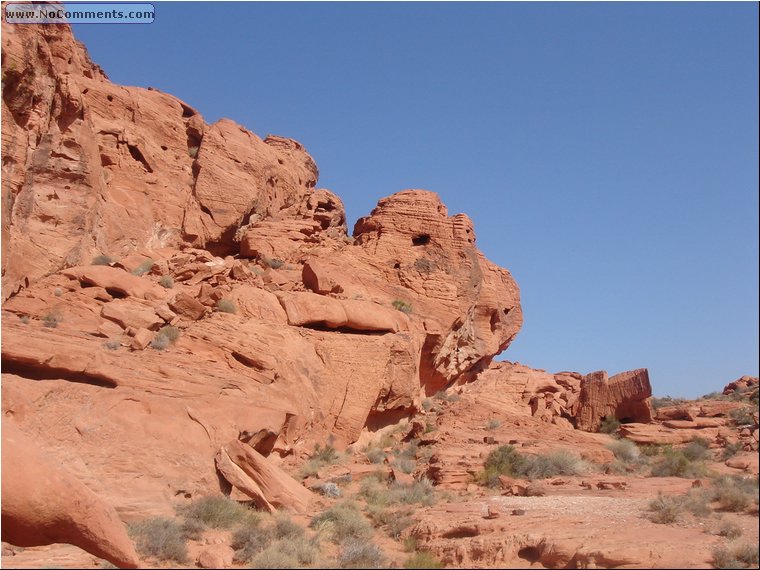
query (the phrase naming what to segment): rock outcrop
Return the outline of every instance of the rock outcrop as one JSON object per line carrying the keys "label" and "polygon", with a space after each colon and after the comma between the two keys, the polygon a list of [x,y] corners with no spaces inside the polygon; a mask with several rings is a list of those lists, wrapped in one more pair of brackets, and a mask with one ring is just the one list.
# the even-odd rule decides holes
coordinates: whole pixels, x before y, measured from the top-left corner
{"label": "rock outcrop", "polygon": [[347,235],[344,205],[332,192],[318,188],[318,168],[300,142],[276,136],[261,138],[226,118],[210,126],[193,107],[159,90],[113,85],[64,26],[3,25],[2,178],[3,408],[32,440],[51,438],[50,456],[129,518],[171,513],[176,498],[204,495],[219,489],[214,456],[241,432],[272,434],[267,452],[283,457],[303,456],[313,443],[332,435],[337,448],[353,443],[368,426],[372,430],[418,412],[423,396],[472,380],[516,337],[522,322],[518,288],[508,271],[493,265],[477,250],[473,224],[463,213],[451,217],[435,192],[409,189],[387,197]]}
{"label": "rock outcrop", "polygon": [[32,442],[10,421],[2,420],[2,540],[25,548],[62,542],[75,545],[121,568],[138,568],[139,562],[134,546],[114,509],[73,476],[41,454]]}

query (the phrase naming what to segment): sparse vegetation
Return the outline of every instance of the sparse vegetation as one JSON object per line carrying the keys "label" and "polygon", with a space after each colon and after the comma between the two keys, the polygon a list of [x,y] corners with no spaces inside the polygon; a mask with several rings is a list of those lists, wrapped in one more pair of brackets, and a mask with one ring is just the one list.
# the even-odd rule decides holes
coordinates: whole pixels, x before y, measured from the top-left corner
{"label": "sparse vegetation", "polygon": [[28,324],[30,321],[30,317],[27,315],[20,315],[19,318],[22,324]]}
{"label": "sparse vegetation", "polygon": [[695,478],[706,475],[707,470],[702,462],[692,460],[681,450],[670,448],[663,449],[662,455],[658,457],[652,466],[651,471],[651,475],[655,477],[672,477]]}
{"label": "sparse vegetation", "polygon": [[740,537],[743,532],[740,526],[733,522],[727,521],[722,524],[718,531],[718,534],[731,540],[733,540]]}
{"label": "sparse vegetation", "polygon": [[650,502],[649,507],[650,513],[648,517],[651,521],[660,524],[671,524],[680,520],[684,517],[687,512],[699,517],[705,517],[710,515],[711,511],[707,501],[707,497],[703,492],[691,491],[685,495],[675,496],[665,496],[660,493],[657,498]]}
{"label": "sparse vegetation", "polygon": [[735,409],[730,411],[729,414],[730,417],[736,425],[740,426],[747,425],[754,425],[754,420],[752,415],[755,410],[748,406],[743,407]]}
{"label": "sparse vegetation", "polygon": [[159,351],[165,349],[179,338],[180,334],[180,330],[176,327],[170,325],[166,325],[161,328],[151,343],[151,347]]}
{"label": "sparse vegetation", "polygon": [[435,403],[434,402],[431,398],[425,398],[422,402],[421,404],[424,411],[431,411],[434,407]]}
{"label": "sparse vegetation", "polygon": [[436,569],[445,567],[442,562],[428,552],[415,552],[404,564],[404,568],[409,569]]}
{"label": "sparse vegetation", "polygon": [[638,461],[641,457],[641,453],[637,445],[632,441],[625,439],[620,439],[607,444],[607,448],[611,450],[617,459],[625,463],[632,463]]}
{"label": "sparse vegetation", "polygon": [[159,279],[158,284],[167,289],[169,289],[173,288],[174,282],[173,278],[169,275],[164,275]]}
{"label": "sparse vegetation", "polygon": [[110,256],[103,254],[97,256],[92,260],[91,265],[111,265],[114,261]]}
{"label": "sparse vegetation", "polygon": [[340,568],[349,568],[353,569],[370,568],[381,568],[385,567],[386,560],[381,550],[375,545],[369,542],[354,539],[348,541],[344,544],[341,552],[338,558],[338,564]]}
{"label": "sparse vegetation", "polygon": [[242,563],[246,563],[252,559],[256,554],[268,547],[273,540],[273,534],[270,529],[260,527],[260,520],[251,520],[248,524],[244,525],[233,533],[231,542],[231,546],[235,551],[235,561]]}
{"label": "sparse vegetation", "polygon": [[486,459],[484,471],[479,474],[477,478],[480,484],[491,487],[496,487],[499,483],[498,477],[502,475],[530,479],[539,479],[563,475],[577,475],[585,472],[588,468],[587,464],[578,456],[565,450],[559,450],[544,454],[536,455],[520,454],[512,445],[503,445],[490,453]]}
{"label": "sparse vegetation", "polygon": [[599,432],[612,435],[617,433],[621,424],[619,420],[614,416],[608,415],[603,418],[599,427]]}
{"label": "sparse vegetation", "polygon": [[187,552],[186,539],[179,524],[171,519],[163,518],[153,518],[129,525],[128,529],[131,536],[139,553],[145,556],[152,556],[163,560],[181,563],[187,562]]}
{"label": "sparse vegetation", "polygon": [[310,527],[328,533],[334,542],[342,543],[350,539],[365,540],[370,539],[372,532],[371,524],[363,516],[354,503],[348,502],[342,502],[315,516],[310,523]]}
{"label": "sparse vegetation", "polygon": [[685,402],[685,400],[681,398],[674,398],[668,395],[663,397],[651,397],[651,403],[654,409],[656,410],[663,407],[679,405]]}
{"label": "sparse vegetation", "polygon": [[377,447],[370,447],[365,451],[365,455],[369,461],[373,464],[380,464],[385,460],[386,456],[385,452],[381,449]]}
{"label": "sparse vegetation", "polygon": [[500,427],[501,426],[501,422],[499,420],[495,419],[489,419],[485,426],[485,429],[491,431],[489,430],[494,430]]}
{"label": "sparse vegetation", "polygon": [[741,544],[734,544],[727,547],[718,547],[713,552],[713,564],[715,568],[757,568],[759,560],[758,544],[753,544],[743,543]]}
{"label": "sparse vegetation", "polygon": [[734,456],[739,452],[743,450],[743,445],[739,442],[733,442],[735,443],[730,443],[725,446],[722,451],[721,458],[724,461]]}
{"label": "sparse vegetation", "polygon": [[219,312],[229,313],[233,314],[237,312],[237,309],[233,301],[229,299],[220,299],[216,304],[216,310]]}
{"label": "sparse vegetation", "polygon": [[412,308],[411,304],[405,301],[399,299],[395,299],[392,303],[392,306],[396,309],[406,314],[412,314]]}
{"label": "sparse vegetation", "polygon": [[709,456],[709,450],[710,442],[703,438],[697,437],[687,444],[683,451],[684,456],[691,461],[697,461],[707,459]]}
{"label": "sparse vegetation", "polygon": [[142,276],[151,271],[154,265],[154,261],[152,259],[148,259],[140,264],[136,268],[132,270],[131,274],[138,276]]}
{"label": "sparse vegetation", "polygon": [[360,491],[360,495],[371,505],[387,506],[397,504],[410,504],[433,505],[435,496],[433,484],[428,479],[423,479],[410,484],[405,484],[394,482],[387,486],[379,481],[368,478],[363,480]]}
{"label": "sparse vegetation", "polygon": [[323,495],[329,497],[333,498],[337,498],[341,496],[341,491],[337,484],[333,482],[325,482],[327,483],[320,484],[314,487],[314,489]]}
{"label": "sparse vegetation", "polygon": [[182,508],[179,511],[185,518],[199,521],[212,528],[229,528],[235,525],[247,521],[251,515],[256,516],[253,511],[245,506],[235,501],[223,496],[205,496]]}
{"label": "sparse vegetation", "polygon": [[56,328],[63,319],[59,313],[55,312],[50,312],[43,315],[42,320],[44,326],[48,328]]}
{"label": "sparse vegetation", "polygon": [[744,511],[754,504],[757,505],[758,499],[758,481],[757,476],[754,478],[746,478],[738,476],[727,476],[718,478],[714,481],[712,489],[712,499],[717,502],[720,510],[731,512],[740,512]]}

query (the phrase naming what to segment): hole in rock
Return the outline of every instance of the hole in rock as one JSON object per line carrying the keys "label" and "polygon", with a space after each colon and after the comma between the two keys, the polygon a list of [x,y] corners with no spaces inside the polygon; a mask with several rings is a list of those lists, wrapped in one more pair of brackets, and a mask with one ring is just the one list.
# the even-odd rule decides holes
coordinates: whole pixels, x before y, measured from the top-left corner
{"label": "hole in rock", "polygon": [[532,546],[528,546],[523,548],[518,551],[518,557],[531,563],[532,564],[540,561],[540,553],[537,547]]}
{"label": "hole in rock", "polygon": [[427,245],[430,241],[430,235],[426,234],[421,234],[412,238],[412,245],[415,246],[420,246]]}

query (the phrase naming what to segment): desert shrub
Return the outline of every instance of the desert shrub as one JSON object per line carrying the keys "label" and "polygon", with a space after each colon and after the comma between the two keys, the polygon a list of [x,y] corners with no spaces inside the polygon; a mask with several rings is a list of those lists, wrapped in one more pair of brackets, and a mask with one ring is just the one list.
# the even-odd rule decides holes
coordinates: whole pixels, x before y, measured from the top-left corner
{"label": "desert shrub", "polygon": [[30,317],[27,315],[20,315],[19,318],[22,324],[28,324],[30,321]]}
{"label": "desert shrub", "polygon": [[398,458],[393,462],[393,466],[397,468],[404,473],[409,474],[414,470],[416,466],[416,462],[410,459],[402,458]]}
{"label": "desert shrub", "polygon": [[149,259],[141,263],[139,266],[132,270],[132,274],[137,276],[141,276],[146,274],[146,273],[150,272],[154,264],[153,260]]}
{"label": "desert shrub", "polygon": [[598,430],[600,433],[611,434],[616,434],[620,426],[620,421],[614,416],[608,415],[603,418],[601,422]]}
{"label": "desert shrub", "polygon": [[238,528],[232,535],[231,546],[235,551],[235,561],[242,563],[246,563],[258,553],[268,547],[273,540],[273,534],[270,528],[262,528],[258,523],[254,522]]}
{"label": "desert shrub", "polygon": [[719,508],[724,511],[735,512],[740,512],[745,510],[758,500],[758,479],[744,478],[737,476],[727,476],[718,478],[714,482],[712,490],[712,498],[719,504]]}
{"label": "desert shrub", "polygon": [[384,461],[386,456],[384,451],[382,449],[375,447],[366,449],[365,455],[369,461],[373,464],[379,464]]}
{"label": "desert shrub", "polygon": [[621,461],[628,463],[635,462],[639,460],[641,456],[641,452],[636,444],[630,440],[624,439],[620,439],[607,444],[607,448],[612,451],[616,458]]}
{"label": "desert shrub", "polygon": [[221,312],[233,314],[237,312],[237,309],[233,301],[229,299],[219,299],[216,304],[216,311]]}
{"label": "desert shrub", "polygon": [[337,498],[341,496],[341,491],[337,484],[333,482],[325,482],[327,483],[320,484],[314,487],[314,489],[324,496],[332,498]]}
{"label": "desert shrub", "polygon": [[434,399],[446,402],[454,402],[459,401],[460,397],[457,393],[453,392],[448,392],[444,390],[438,392],[434,395]]}
{"label": "desert shrub", "polygon": [[164,325],[159,331],[152,341],[150,346],[156,350],[163,350],[178,339],[180,335],[180,330],[176,327],[169,325]]}
{"label": "desert shrub", "polygon": [[199,146],[192,146],[188,147],[188,153],[189,157],[194,158],[196,158],[199,151]]}
{"label": "desert shrub", "polygon": [[421,404],[424,411],[431,411],[434,407],[434,401],[430,398],[425,398],[422,402]]}
{"label": "desert shrub", "polygon": [[744,543],[742,544],[735,544],[728,547],[718,547],[713,552],[713,558],[712,562],[715,568],[757,568],[759,560],[758,545]]}
{"label": "desert shrub", "polygon": [[235,501],[223,496],[207,496],[199,499],[190,504],[179,509],[179,513],[187,519],[197,520],[212,528],[229,528],[237,524],[247,521],[252,512],[249,508]]}
{"label": "desert shrub", "polygon": [[310,525],[311,528],[320,529],[328,529],[334,542],[344,542],[350,539],[365,540],[371,537],[372,529],[370,524],[353,503],[345,502],[336,505],[312,518]]}
{"label": "desert shrub", "polygon": [[750,407],[742,407],[730,411],[729,414],[730,417],[736,425],[750,425],[754,424],[753,413],[753,409]]}
{"label": "desert shrub", "polygon": [[559,450],[539,455],[521,455],[512,445],[503,445],[490,453],[486,459],[484,471],[479,474],[478,479],[480,483],[490,487],[498,486],[498,476],[503,475],[531,479],[538,479],[552,477],[560,475],[576,475],[585,472],[588,468],[586,463],[578,456],[565,450]]}
{"label": "desert shrub", "polygon": [[278,513],[275,518],[273,528],[274,536],[278,539],[283,540],[281,539],[293,540],[304,536],[304,529],[299,525],[292,521],[289,516],[284,513]]}
{"label": "desert shrub", "polygon": [[667,449],[671,449],[673,447],[669,444],[643,444],[639,446],[639,449],[644,456],[649,457],[655,457],[663,454]]}
{"label": "desert shrub", "polygon": [[314,447],[314,451],[310,459],[325,464],[333,464],[338,460],[339,454],[332,445],[326,444],[323,448],[318,442]]}
{"label": "desert shrub", "polygon": [[718,531],[718,534],[731,540],[738,538],[742,535],[742,530],[740,526],[733,522],[727,521],[722,524]]}
{"label": "desert shrub", "polygon": [[485,426],[486,431],[487,430],[493,430],[498,428],[501,426],[501,422],[499,420],[495,419],[489,419]]}
{"label": "desert shrub", "polygon": [[388,504],[418,504],[428,506],[434,504],[434,489],[432,483],[427,479],[422,479],[410,484],[403,484],[395,482],[390,485],[386,494],[387,498]]}
{"label": "desert shrub", "polygon": [[249,568],[260,569],[287,569],[296,568],[300,566],[296,557],[283,551],[280,544],[274,544],[255,555],[248,566]]}
{"label": "desert shrub", "polygon": [[114,260],[107,255],[102,254],[97,256],[92,260],[91,265],[110,265]]}
{"label": "desert shrub", "polygon": [[357,540],[356,539],[345,542],[338,558],[338,564],[340,568],[349,568],[353,569],[370,568],[384,568],[386,560],[381,550],[375,545],[369,542]]}
{"label": "desert shrub", "polygon": [[675,477],[692,478],[704,476],[706,472],[706,468],[702,463],[696,462],[688,458],[682,450],[675,450],[671,448],[664,450],[662,455],[658,458],[652,466],[651,475],[655,477],[666,477],[670,476]]}
{"label": "desert shrub", "polygon": [[202,536],[203,533],[207,528],[204,522],[198,519],[184,519],[181,525],[181,530],[182,534],[186,539],[193,540],[199,540]]}
{"label": "desert shrub", "polygon": [[743,446],[739,441],[734,443],[730,443],[725,446],[722,451],[721,455],[721,459],[724,461],[732,457],[737,453],[743,450]]}
{"label": "desert shrub", "polygon": [[139,553],[145,556],[152,556],[164,560],[185,563],[188,557],[187,552],[186,539],[179,524],[171,519],[163,518],[153,518],[129,525],[128,530]]}
{"label": "desert shrub", "polygon": [[433,432],[437,430],[437,427],[435,423],[431,422],[426,422],[425,429],[425,434]]}
{"label": "desert shrub", "polygon": [[158,284],[167,289],[169,289],[173,288],[174,282],[174,281],[172,277],[168,275],[164,275],[159,279]]}
{"label": "desert shrub", "polygon": [[404,301],[399,299],[395,299],[392,303],[392,306],[396,309],[406,314],[412,314],[412,307],[410,303]]}
{"label": "desert shrub", "polygon": [[50,312],[43,315],[42,320],[44,326],[48,328],[56,328],[60,322],[62,322],[63,318],[59,313],[55,312]]}
{"label": "desert shrub", "polygon": [[704,438],[696,437],[683,448],[683,453],[686,458],[692,461],[696,461],[706,459],[709,455],[709,450],[710,442]]}
{"label": "desert shrub", "polygon": [[403,567],[407,569],[435,569],[444,568],[444,564],[434,556],[427,552],[416,552],[409,558],[408,558]]}
{"label": "desert shrub", "polygon": [[110,350],[117,350],[119,349],[121,345],[120,341],[116,340],[110,340],[105,342],[103,346],[106,348]]}
{"label": "desert shrub", "polygon": [[664,397],[651,397],[651,403],[654,409],[656,410],[662,407],[678,405],[684,403],[685,400],[681,398],[674,398],[668,395]]}
{"label": "desert shrub", "polygon": [[707,502],[708,498],[704,493],[691,491],[685,495],[673,496],[666,496],[659,493],[657,498],[650,502],[649,507],[650,513],[648,517],[651,521],[660,524],[671,524],[683,518],[687,512],[695,516],[702,517],[710,516],[711,511]]}

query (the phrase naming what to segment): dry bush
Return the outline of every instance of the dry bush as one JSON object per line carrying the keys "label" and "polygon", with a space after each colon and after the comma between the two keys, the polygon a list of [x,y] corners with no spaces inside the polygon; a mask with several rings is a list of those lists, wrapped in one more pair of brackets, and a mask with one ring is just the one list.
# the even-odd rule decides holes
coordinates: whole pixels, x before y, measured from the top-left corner
{"label": "dry bush", "polygon": [[713,550],[713,558],[712,563],[715,568],[757,568],[759,560],[758,547],[757,543],[753,545],[746,543],[734,544],[727,547],[719,547]]}
{"label": "dry bush", "polygon": [[129,533],[132,538],[139,553],[144,556],[152,556],[162,560],[185,563],[188,557],[185,537],[179,524],[173,520],[160,517],[146,520],[136,523],[130,524],[128,528]]}
{"label": "dry bush", "polygon": [[375,545],[370,542],[353,539],[345,542],[338,558],[338,564],[340,568],[360,569],[365,568],[384,568],[386,565],[386,558],[380,549]]}
{"label": "dry bush", "polygon": [[444,568],[444,564],[434,556],[427,552],[415,552],[404,564],[404,568],[409,569],[435,569]]}
{"label": "dry bush", "polygon": [[310,527],[319,530],[328,532],[334,542],[342,543],[349,539],[366,540],[370,538],[372,534],[372,527],[353,503],[347,502],[336,504],[336,505],[312,518]]}
{"label": "dry bush", "polygon": [[207,496],[199,499],[190,504],[180,508],[177,512],[189,520],[197,520],[212,528],[228,528],[241,523],[249,523],[257,518],[258,514],[247,507],[235,501],[223,496]]}

